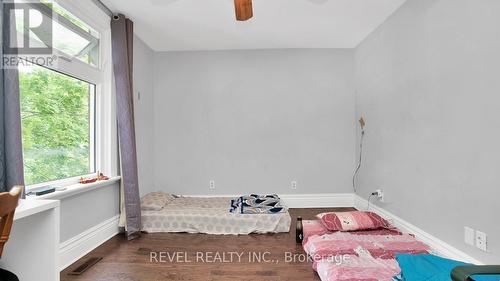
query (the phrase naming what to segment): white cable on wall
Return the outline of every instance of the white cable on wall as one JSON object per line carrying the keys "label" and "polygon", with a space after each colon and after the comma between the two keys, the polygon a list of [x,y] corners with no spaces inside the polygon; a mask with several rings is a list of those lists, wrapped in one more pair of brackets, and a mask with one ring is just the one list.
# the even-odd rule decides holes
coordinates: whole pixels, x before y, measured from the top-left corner
{"label": "white cable on wall", "polygon": [[359,158],[358,163],[353,175],[352,182],[354,193],[356,193],[357,192],[356,179],[362,164],[363,142],[365,133],[364,129],[365,125],[365,122],[363,117],[361,117],[361,118],[359,121],[361,128],[360,147]]}

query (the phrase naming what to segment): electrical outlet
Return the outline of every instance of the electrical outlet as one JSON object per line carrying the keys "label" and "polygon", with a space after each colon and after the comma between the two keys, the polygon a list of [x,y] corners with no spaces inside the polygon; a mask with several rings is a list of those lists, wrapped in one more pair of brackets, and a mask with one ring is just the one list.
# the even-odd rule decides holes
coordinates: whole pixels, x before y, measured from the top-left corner
{"label": "electrical outlet", "polygon": [[476,247],[483,251],[487,252],[488,251],[487,244],[487,234],[484,233],[480,231],[476,231],[475,238],[476,236]]}
{"label": "electrical outlet", "polygon": [[297,181],[292,181],[291,184],[291,189],[296,190],[297,188]]}
{"label": "electrical outlet", "polygon": [[213,180],[212,179],[209,183],[209,189],[215,189],[215,181]]}
{"label": "electrical outlet", "polygon": [[476,243],[476,247],[483,251],[487,252],[488,251],[487,246],[487,234],[484,233],[480,231],[476,231],[475,237]]}
{"label": "electrical outlet", "polygon": [[464,242],[469,245],[471,246],[475,246],[475,233],[474,229],[473,229],[469,227],[464,227]]}
{"label": "electrical outlet", "polygon": [[384,193],[382,189],[377,189],[375,192],[378,200],[381,202],[384,202]]}

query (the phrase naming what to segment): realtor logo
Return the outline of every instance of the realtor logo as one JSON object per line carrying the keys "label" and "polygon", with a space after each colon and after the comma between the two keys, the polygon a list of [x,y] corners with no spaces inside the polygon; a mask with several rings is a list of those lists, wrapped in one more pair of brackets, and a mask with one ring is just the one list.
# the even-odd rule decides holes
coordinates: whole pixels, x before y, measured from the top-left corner
{"label": "realtor logo", "polygon": [[15,68],[21,65],[28,66],[30,65],[53,66],[58,57],[53,54],[53,11],[49,3],[22,1],[2,1],[2,16],[3,20],[2,25],[3,45],[4,57],[2,63],[2,68]]}
{"label": "realtor logo", "polygon": [[4,2],[3,13],[4,38],[5,42],[4,54],[17,54],[21,55],[52,54],[52,25],[53,11],[48,5],[38,2]]}

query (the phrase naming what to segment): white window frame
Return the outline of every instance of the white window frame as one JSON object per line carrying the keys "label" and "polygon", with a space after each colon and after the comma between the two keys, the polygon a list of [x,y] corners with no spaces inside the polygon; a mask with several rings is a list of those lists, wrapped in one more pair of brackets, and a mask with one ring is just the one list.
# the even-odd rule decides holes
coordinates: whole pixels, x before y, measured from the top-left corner
{"label": "white window frame", "polygon": [[[100,33],[100,41],[99,62],[97,67],[88,64],[76,58],[70,59],[66,55],[54,49],[57,54],[68,59],[59,59],[56,65],[51,69],[67,75],[71,76],[95,85],[95,127],[93,131],[96,134],[91,133],[91,149],[95,150],[95,170],[103,173],[108,176],[113,177],[118,176],[118,147],[116,113],[116,102],[115,91],[113,85],[111,41],[110,17],[105,13],[90,0],[56,0],[55,2],[91,27],[95,30]],[[95,176],[92,174],[34,184],[26,187],[27,192],[28,191],[47,186],[58,187],[63,187],[77,184],[81,177]]]}

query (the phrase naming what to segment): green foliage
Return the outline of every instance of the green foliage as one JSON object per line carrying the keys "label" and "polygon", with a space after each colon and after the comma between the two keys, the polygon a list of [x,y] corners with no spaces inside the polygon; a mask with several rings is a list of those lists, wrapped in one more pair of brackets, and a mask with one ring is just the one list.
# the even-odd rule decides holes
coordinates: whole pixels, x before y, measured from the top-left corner
{"label": "green foliage", "polygon": [[76,176],[90,173],[90,155],[89,90],[90,84],[79,80],[41,67],[30,67],[29,71],[25,69],[20,71],[20,80],[22,127],[22,133],[25,169],[25,181],[27,185]]}
{"label": "green foliage", "polygon": [[67,19],[79,27],[83,30],[89,32],[90,34],[92,30],[83,22],[74,16],[64,9],[59,5],[58,4],[51,1],[45,0],[41,0],[40,2],[46,5],[52,9],[54,13],[55,13]]}

